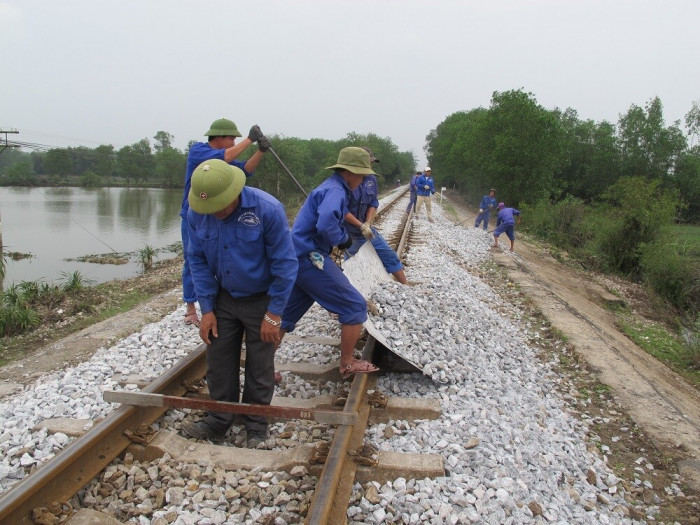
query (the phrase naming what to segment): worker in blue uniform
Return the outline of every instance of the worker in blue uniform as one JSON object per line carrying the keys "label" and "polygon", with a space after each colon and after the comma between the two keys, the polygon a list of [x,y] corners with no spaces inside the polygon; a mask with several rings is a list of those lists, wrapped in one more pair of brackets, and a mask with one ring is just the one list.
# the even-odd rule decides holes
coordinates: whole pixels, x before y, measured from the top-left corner
{"label": "worker in blue uniform", "polygon": [[423,174],[419,171],[417,171],[416,174],[411,177],[409,184],[409,197],[410,195],[409,203],[406,209],[406,213],[409,214],[412,210],[415,214],[416,209],[417,195],[417,184],[418,178]]}
{"label": "worker in blue uniform", "polygon": [[515,208],[505,207],[505,204],[502,202],[498,204],[497,226],[493,233],[494,237],[494,243],[491,248],[498,248],[498,237],[505,232],[510,241],[510,251],[514,251],[514,244],[515,236],[514,232],[517,216],[517,224],[520,224],[521,218],[521,212]]}
{"label": "worker in blue uniform", "polygon": [[[190,239],[187,256],[202,315],[198,333],[207,346],[207,384],[212,400],[269,405],[274,392],[274,351],[281,338],[281,317],[293,287],[298,265],[284,206],[272,196],[256,188],[245,187],[246,176],[242,170],[218,159],[202,162],[193,172],[188,200],[190,208],[187,217]],[[183,432],[188,436],[201,439],[222,439],[234,420],[234,414],[210,411],[203,420],[183,425]],[[267,439],[267,420],[260,416],[242,416],[241,420],[247,429],[247,447],[254,448]],[[246,345],[245,378],[242,399],[240,395],[239,374],[243,334]]]}
{"label": "worker in blue uniform", "polygon": [[[197,297],[193,285],[188,261],[186,256],[189,241],[186,217],[189,207],[188,199],[192,174],[196,167],[206,160],[219,159],[236,166],[243,170],[246,176],[252,176],[263,155],[270,148],[270,142],[264,135],[258,125],[252,126],[247,137],[236,144],[236,139],[241,136],[234,122],[228,119],[222,118],[213,122],[205,134],[208,138],[207,142],[197,142],[191,145],[187,159],[184,191],[180,214],[182,218],[181,225],[181,235],[183,246],[184,261],[182,273],[183,299],[186,304],[185,322],[189,324],[198,325],[199,321],[196,310]],[[258,145],[258,150],[245,162],[236,159],[255,141]]]}
{"label": "worker in blue uniform", "polygon": [[496,190],[492,187],[488,194],[482,197],[479,207],[479,212],[477,215],[475,222],[475,228],[478,228],[481,222],[483,221],[483,230],[487,231],[490,218],[490,211],[497,206],[497,201],[495,198]]}
{"label": "worker in blue uniform", "polygon": [[415,212],[418,216],[424,203],[425,204],[427,215],[429,222],[433,222],[432,215],[432,205],[431,196],[435,193],[434,182],[432,176],[432,171],[430,167],[426,167],[424,172],[418,179],[416,184],[417,186],[417,206]]}
{"label": "worker in blue uniform", "polygon": [[[345,226],[353,241],[352,245],[345,253],[346,259],[356,254],[366,241],[370,241],[387,272],[393,275],[397,281],[403,284],[408,284],[403,267],[396,253],[372,224],[374,220],[379,204],[378,199],[378,187],[375,175],[366,175],[359,186],[350,193],[349,211],[345,218]],[[370,149],[363,147],[369,154],[371,163],[380,162]]]}
{"label": "worker in blue uniform", "polygon": [[352,191],[358,188],[364,177],[373,173],[368,152],[358,147],[345,147],[340,152],[336,164],[327,168],[334,170],[333,174],[310,193],[299,212],[292,227],[292,238],[299,265],[296,281],[283,315],[282,333],[293,331],[296,324],[315,302],[327,310],[337,315],[341,326],[341,353],[339,370],[342,377],[347,378],[356,373],[367,373],[377,371],[377,367],[367,361],[354,358],[354,351],[362,330],[362,324],[367,320],[367,305],[363,297],[329,256],[334,247],[346,249],[352,245],[352,239],[344,226]]}

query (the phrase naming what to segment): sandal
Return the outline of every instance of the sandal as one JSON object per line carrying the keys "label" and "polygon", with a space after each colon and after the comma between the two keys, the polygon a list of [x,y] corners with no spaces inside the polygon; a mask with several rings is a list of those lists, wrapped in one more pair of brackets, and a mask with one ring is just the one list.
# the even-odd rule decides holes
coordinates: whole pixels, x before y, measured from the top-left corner
{"label": "sandal", "polygon": [[185,314],[185,324],[188,325],[194,325],[198,327],[200,322],[199,317],[198,319],[197,313],[192,313],[188,314]]}
{"label": "sandal", "polygon": [[345,365],[341,364],[339,369],[342,379],[347,379],[353,375],[357,373],[371,373],[379,371],[379,368],[367,361],[354,359]]}

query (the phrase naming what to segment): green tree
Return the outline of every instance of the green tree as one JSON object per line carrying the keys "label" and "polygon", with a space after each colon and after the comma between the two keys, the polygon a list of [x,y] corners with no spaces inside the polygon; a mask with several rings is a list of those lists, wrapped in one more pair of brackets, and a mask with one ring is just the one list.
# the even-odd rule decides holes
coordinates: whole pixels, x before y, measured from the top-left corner
{"label": "green tree", "polygon": [[568,155],[568,163],[557,176],[563,192],[589,202],[600,197],[605,190],[619,178],[620,160],[619,150],[614,126],[607,122],[597,123],[591,120],[583,121],[579,120],[575,110],[568,109],[559,117],[566,135],[566,143]]}
{"label": "green tree", "polygon": [[186,167],[186,157],[183,153],[176,149],[171,148],[167,148],[156,153],[155,158],[157,178],[167,187],[174,188],[183,186]]}
{"label": "green tree", "polygon": [[656,97],[647,103],[644,109],[633,104],[626,114],[621,116],[618,123],[618,130],[621,149],[621,174],[627,176],[641,176],[650,179],[660,179],[668,183],[668,177],[672,174],[676,161],[687,147],[686,139],[679,127],[680,122],[676,122],[671,126],[665,127],[663,116],[663,107],[660,99]]}
{"label": "green tree", "polygon": [[681,198],[685,205],[681,211],[679,218],[685,222],[700,223],[700,144],[690,150],[682,154],[677,163],[674,178],[674,186],[678,189]]}
{"label": "green tree", "polygon": [[44,167],[47,174],[57,176],[64,175],[68,175],[72,173],[72,166],[69,152],[65,149],[51,149],[47,151],[44,161]]}
{"label": "green tree", "polygon": [[680,201],[677,194],[673,191],[662,189],[660,179],[648,180],[643,177],[621,177],[603,196],[603,202],[607,217],[603,230],[598,237],[600,245],[600,252],[604,254],[609,268],[620,273],[637,277],[641,275],[640,262],[644,246],[657,240],[663,227],[673,223]]}
{"label": "green tree", "polygon": [[156,154],[172,148],[172,144],[174,140],[174,136],[167,132],[163,131],[158,131],[154,137],[155,142],[154,147]]}
{"label": "green tree", "polygon": [[95,172],[99,175],[106,178],[108,186],[111,178],[115,175],[116,167],[116,154],[112,145],[101,145],[94,149],[95,165]]}
{"label": "green tree", "polygon": [[120,149],[117,155],[119,166],[118,170],[121,176],[124,177],[128,185],[132,177],[137,185],[155,178],[155,159],[152,154],[149,140],[145,138],[138,142]]}
{"label": "green tree", "polygon": [[7,174],[3,182],[6,184],[14,186],[31,186],[35,185],[36,181],[31,169],[31,164],[29,158],[21,158],[14,163],[7,171]]}

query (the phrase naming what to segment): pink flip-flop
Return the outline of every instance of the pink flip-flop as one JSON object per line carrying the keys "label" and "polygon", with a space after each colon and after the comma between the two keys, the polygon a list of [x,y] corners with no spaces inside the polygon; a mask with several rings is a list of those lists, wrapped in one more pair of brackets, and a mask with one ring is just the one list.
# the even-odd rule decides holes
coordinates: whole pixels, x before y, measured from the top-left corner
{"label": "pink flip-flop", "polygon": [[339,367],[342,379],[347,379],[353,375],[357,373],[371,373],[379,371],[379,368],[367,361],[354,359],[353,360]]}

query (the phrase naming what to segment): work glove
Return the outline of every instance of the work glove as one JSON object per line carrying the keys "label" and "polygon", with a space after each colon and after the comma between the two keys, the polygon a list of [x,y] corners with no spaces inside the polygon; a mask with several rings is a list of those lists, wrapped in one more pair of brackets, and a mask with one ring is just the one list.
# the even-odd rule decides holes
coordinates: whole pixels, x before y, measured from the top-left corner
{"label": "work glove", "polygon": [[346,240],[336,247],[340,250],[346,250],[351,246],[353,242],[352,238],[349,235]]}
{"label": "work glove", "polygon": [[256,142],[262,138],[264,137],[264,135],[258,125],[253,125],[250,129],[248,137],[251,141],[252,142]]}
{"label": "work glove", "polygon": [[371,226],[369,223],[366,222],[362,224],[360,229],[362,234],[367,241],[371,240],[374,236]]}
{"label": "work glove", "polygon": [[480,208],[479,210],[479,214],[485,213],[484,212],[484,210]]}
{"label": "work glove", "polygon": [[430,186],[428,185],[424,185],[424,189],[427,190],[431,189],[430,188]]}
{"label": "work glove", "polygon": [[271,144],[268,138],[264,136],[257,140],[259,152],[260,151],[264,153],[270,149],[271,148]]}

